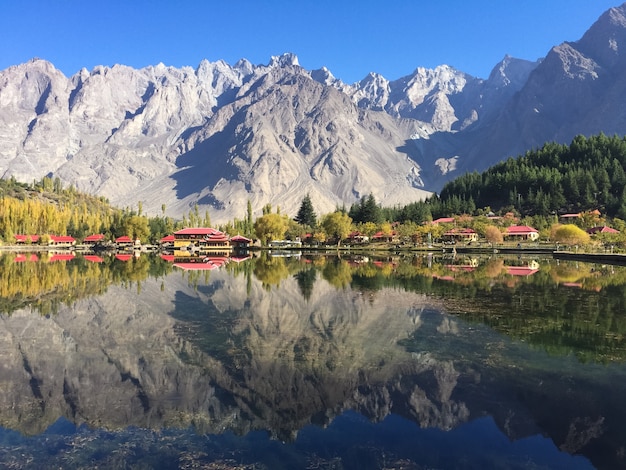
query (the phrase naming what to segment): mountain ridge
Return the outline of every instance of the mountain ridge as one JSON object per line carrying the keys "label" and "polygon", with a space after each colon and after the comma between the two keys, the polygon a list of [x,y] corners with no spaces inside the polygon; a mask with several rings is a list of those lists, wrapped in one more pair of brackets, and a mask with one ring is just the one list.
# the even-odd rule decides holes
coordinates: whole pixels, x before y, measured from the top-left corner
{"label": "mountain ridge", "polygon": [[169,67],[162,64],[136,69],[124,65],[100,66],[66,77],[49,62],[37,59],[0,71],[0,175],[26,181],[52,175],[80,190],[107,197],[118,206],[135,206],[140,200],[146,212],[157,213],[164,205],[169,215],[180,215],[196,205],[208,210],[216,222],[244,216],[248,199],[257,212],[268,203],[290,214],[296,212],[303,196],[310,192],[317,212],[328,212],[338,206],[350,204],[371,193],[384,205],[407,204],[440,190],[445,182],[467,171],[482,170],[507,157],[521,154],[550,140],[564,143],[578,134],[625,133],[626,116],[620,111],[626,75],[626,61],[619,52],[626,39],[626,4],[606,11],[577,42],[566,42],[552,48],[542,60],[531,62],[506,56],[493,69],[488,79],[478,79],[444,64],[431,70],[419,67],[411,74],[392,81],[374,72],[353,84],[345,84],[325,68],[309,71],[301,67],[294,53],[271,57],[268,65],[254,65],[244,59],[231,66],[223,61],[201,61],[197,67]]}

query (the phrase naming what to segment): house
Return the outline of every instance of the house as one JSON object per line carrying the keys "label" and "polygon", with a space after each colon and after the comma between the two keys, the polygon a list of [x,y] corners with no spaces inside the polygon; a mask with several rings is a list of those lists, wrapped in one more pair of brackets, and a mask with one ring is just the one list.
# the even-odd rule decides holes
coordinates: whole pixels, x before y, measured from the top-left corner
{"label": "house", "polygon": [[453,217],[444,217],[433,220],[431,223],[433,224],[448,223],[453,223],[455,222],[455,218]]}
{"label": "house", "polygon": [[534,241],[539,238],[539,234],[537,230],[529,226],[520,226],[514,225],[507,227],[505,235],[503,236],[509,240],[515,240],[522,241],[527,240]]}
{"label": "house", "polygon": [[369,242],[369,237],[363,234],[359,231],[353,231],[348,235],[348,239],[350,243],[354,244],[358,244],[365,243]]}
{"label": "house", "polygon": [[377,242],[392,242],[397,236],[397,234],[394,230],[390,233],[384,233],[383,231],[379,231],[373,235],[372,236],[372,241]]}
{"label": "house", "polygon": [[252,240],[240,235],[237,235],[231,238],[230,239],[230,245],[231,245],[233,249],[240,250],[244,250],[248,248],[252,241]]}
{"label": "house", "polygon": [[134,241],[129,236],[123,235],[121,237],[117,237],[115,240],[115,245],[116,245],[118,249],[132,248],[135,246],[141,245],[141,240],[138,239]]}
{"label": "house", "polygon": [[471,242],[478,241],[478,233],[470,228],[466,228],[458,229],[460,228],[455,228],[445,232],[442,236],[443,241],[456,242],[464,242],[466,243]]}
{"label": "house", "polygon": [[159,241],[160,244],[166,246],[172,246],[175,240],[175,238],[173,234],[169,235],[162,237]]}
{"label": "house", "polygon": [[65,235],[64,236],[50,235],[49,237],[50,239],[48,243],[49,246],[64,247],[70,247],[75,245],[76,241],[73,237]]}
{"label": "house", "polygon": [[88,245],[95,245],[95,244],[103,242],[105,240],[105,236],[102,234],[95,234],[87,236],[83,240],[83,244]]}
{"label": "house", "polygon": [[590,235],[594,235],[600,233],[604,233],[615,234],[620,233],[619,231],[610,227],[606,226],[598,226],[588,229],[587,231]]}
{"label": "house", "polygon": [[189,248],[197,250],[227,250],[231,249],[230,241],[228,235],[220,231],[213,228],[198,227],[196,228],[185,228],[174,233],[174,248],[182,249],[183,248],[187,249]]}
{"label": "house", "polygon": [[38,235],[23,235],[19,234],[21,235],[15,235],[15,240],[17,244],[24,244],[31,243],[35,244],[39,242],[40,236]]}

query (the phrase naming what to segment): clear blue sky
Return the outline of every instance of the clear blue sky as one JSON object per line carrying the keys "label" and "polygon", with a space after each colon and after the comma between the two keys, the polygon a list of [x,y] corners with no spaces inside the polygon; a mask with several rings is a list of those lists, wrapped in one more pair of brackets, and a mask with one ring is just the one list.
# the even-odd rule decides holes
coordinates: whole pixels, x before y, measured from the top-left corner
{"label": "clear blue sky", "polygon": [[66,75],[71,76],[83,67],[90,69],[97,65],[125,64],[137,68],[160,63],[178,67],[185,65],[196,67],[203,58],[213,62],[222,59],[231,64],[244,57],[256,64],[267,64],[270,56],[292,51],[297,55],[302,66],[308,69],[327,67],[337,77],[348,83],[358,81],[371,71],[380,73],[388,79],[396,79],[409,74],[417,67],[433,68],[441,64],[447,64],[477,77],[486,78],[494,65],[507,54],[517,58],[532,60],[544,57],[551,47],[566,41],[577,41],[607,8],[622,4],[619,0],[263,0],[101,0],[0,0],[0,70],[39,57],[50,61]]}

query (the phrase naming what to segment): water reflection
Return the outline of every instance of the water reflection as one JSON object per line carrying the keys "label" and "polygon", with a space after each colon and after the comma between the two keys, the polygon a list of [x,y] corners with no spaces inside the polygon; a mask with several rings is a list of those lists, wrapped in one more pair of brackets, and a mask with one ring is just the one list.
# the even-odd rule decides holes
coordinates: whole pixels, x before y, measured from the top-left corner
{"label": "water reflection", "polygon": [[[7,431],[2,434],[0,461],[9,463],[18,450],[39,463],[75,458],[78,467],[91,458],[102,466],[116,466],[110,451],[135,462],[151,462],[148,453],[181,467],[216,461],[264,465],[269,468],[305,468],[314,464],[350,468],[418,468],[425,465],[449,469],[454,459],[469,461],[474,468],[525,468],[523,461],[551,468],[592,468],[613,468],[624,465],[626,369],[623,365],[624,273],[621,267],[573,265],[548,259],[495,258],[445,259],[434,256],[372,258],[327,256],[274,257],[264,254],[253,259],[185,260],[182,267],[173,259],[144,256],[123,260],[110,256],[98,260],[82,257],[56,262],[4,254],[0,279],[3,313],[1,319],[0,425],[32,437],[27,439]],[[481,436],[490,446],[478,446],[472,436]]]}

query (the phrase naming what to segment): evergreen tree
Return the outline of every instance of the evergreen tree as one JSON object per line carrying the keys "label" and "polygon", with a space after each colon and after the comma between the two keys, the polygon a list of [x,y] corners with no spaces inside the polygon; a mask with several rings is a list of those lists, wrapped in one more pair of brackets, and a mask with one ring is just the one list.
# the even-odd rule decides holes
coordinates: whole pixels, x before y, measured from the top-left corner
{"label": "evergreen tree", "polygon": [[312,204],[309,194],[307,193],[303,199],[299,210],[294,220],[299,224],[308,226],[315,227],[317,223],[317,217]]}

